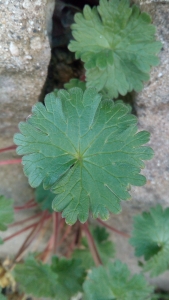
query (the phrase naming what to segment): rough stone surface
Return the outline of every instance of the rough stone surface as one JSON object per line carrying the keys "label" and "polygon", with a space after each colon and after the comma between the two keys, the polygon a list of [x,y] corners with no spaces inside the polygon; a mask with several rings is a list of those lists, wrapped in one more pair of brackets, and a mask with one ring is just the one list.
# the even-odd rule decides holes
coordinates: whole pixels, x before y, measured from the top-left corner
{"label": "rough stone surface", "polygon": [[[1,109],[0,118],[0,148],[13,144],[13,134],[18,131],[18,123],[26,118],[31,112],[31,108],[34,103],[38,101],[42,89],[47,75],[47,71],[51,55],[50,42],[50,36],[52,28],[52,16],[55,0],[37,0],[33,1],[27,0],[2,0],[0,3],[0,105]],[[31,190],[23,173],[21,166],[10,165],[1,167],[0,178],[0,192],[17,200],[20,194],[22,201],[28,199],[31,193]],[[10,151],[5,157],[7,159],[13,156]],[[4,159],[1,153],[0,160]]]}
{"label": "rough stone surface", "polygon": [[0,97],[1,108],[0,125],[0,142],[1,146],[10,142],[14,133],[18,130],[17,127],[18,122],[25,119],[30,112],[33,104],[38,101],[43,86],[45,81],[51,54],[49,39],[49,35],[51,31],[52,18],[52,14],[54,7],[55,0],[37,0],[33,1],[29,0],[20,0],[16,1],[12,0],[4,0],[0,2],[0,88],[1,92]]}
{"label": "rough stone surface", "polygon": [[160,56],[160,65],[152,70],[150,80],[145,86],[144,90],[140,93],[135,95],[135,107],[139,121],[140,129],[147,129],[151,134],[151,138],[150,145],[153,149],[155,153],[154,158],[146,164],[146,169],[145,173],[148,180],[146,186],[141,189],[141,195],[139,192],[140,189],[136,189],[133,193],[133,197],[148,202],[161,202],[164,204],[169,204],[169,4],[165,3],[153,3],[149,4],[142,4],[141,9],[147,12],[152,16],[153,22],[157,28],[157,39],[162,42],[163,46]]}

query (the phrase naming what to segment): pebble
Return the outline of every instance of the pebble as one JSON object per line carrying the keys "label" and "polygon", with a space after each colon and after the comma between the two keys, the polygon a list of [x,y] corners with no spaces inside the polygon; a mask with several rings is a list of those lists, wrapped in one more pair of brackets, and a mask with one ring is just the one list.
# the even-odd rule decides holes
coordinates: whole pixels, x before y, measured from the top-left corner
{"label": "pebble", "polygon": [[19,56],[19,50],[17,46],[14,42],[11,42],[9,47],[10,53],[14,56]]}
{"label": "pebble", "polygon": [[30,42],[30,45],[31,49],[36,50],[40,50],[42,47],[42,45],[40,37],[33,37]]}

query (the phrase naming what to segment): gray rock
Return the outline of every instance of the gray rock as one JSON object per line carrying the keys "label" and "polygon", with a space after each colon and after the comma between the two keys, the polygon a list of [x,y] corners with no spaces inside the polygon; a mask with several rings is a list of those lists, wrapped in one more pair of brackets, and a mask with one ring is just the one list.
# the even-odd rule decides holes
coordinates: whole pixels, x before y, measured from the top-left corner
{"label": "gray rock", "polygon": [[155,153],[154,158],[146,164],[146,168],[145,173],[148,180],[145,187],[137,189],[133,192],[133,198],[145,202],[151,202],[151,205],[156,202],[161,202],[165,204],[169,204],[169,83],[169,10],[169,4],[165,3],[152,3],[150,4],[143,4],[140,9],[147,11],[152,17],[154,23],[157,27],[157,39],[162,41],[163,47],[160,56],[160,65],[152,70],[150,80],[145,86],[143,91],[140,93],[135,95],[135,106],[139,121],[140,129],[147,129],[151,134],[151,138],[150,145],[153,149]]}
{"label": "gray rock", "polygon": [[5,0],[0,2],[0,88],[1,92],[0,97],[1,108],[0,131],[0,143],[2,147],[5,142],[6,137],[12,144],[12,137],[15,132],[18,131],[17,126],[19,121],[23,120],[30,114],[32,105],[37,102],[41,93],[46,77],[51,54],[50,43],[49,43],[52,24],[52,14],[54,7],[55,0],[39,0],[33,1],[27,0],[13,1]]}
{"label": "gray rock", "polygon": [[[25,120],[30,113],[32,105],[37,102],[46,79],[48,67],[51,55],[50,42],[50,38],[52,26],[52,15],[54,8],[55,0],[37,0],[33,1],[27,0],[21,0],[19,1],[11,0],[0,1],[0,105],[1,109],[0,118],[0,148],[12,145],[14,132],[18,132],[18,123]],[[32,197],[32,190],[28,184],[27,178],[23,174],[22,165],[17,165],[1,166],[0,177],[0,193],[13,198],[18,202],[22,203]],[[4,155],[0,154],[0,160],[13,158],[17,158],[15,152],[9,152]]]}

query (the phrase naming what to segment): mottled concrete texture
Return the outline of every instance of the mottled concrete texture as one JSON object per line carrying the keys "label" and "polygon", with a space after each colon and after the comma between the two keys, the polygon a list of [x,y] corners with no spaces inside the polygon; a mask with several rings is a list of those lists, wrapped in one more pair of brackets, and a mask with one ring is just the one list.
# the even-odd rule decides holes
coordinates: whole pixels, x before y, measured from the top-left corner
{"label": "mottled concrete texture", "polygon": [[161,41],[163,45],[162,51],[159,56],[160,58],[160,65],[152,70],[150,77],[150,81],[146,84],[144,90],[140,93],[135,95],[135,106],[139,121],[140,129],[147,129],[151,134],[151,138],[150,145],[153,149],[155,153],[154,158],[146,164],[145,174],[148,180],[146,186],[143,188],[136,189],[133,193],[133,198],[148,202],[161,202],[164,204],[169,204],[169,3],[153,3],[149,4],[142,4],[141,9],[147,12],[152,16],[153,22],[157,28],[157,39]]}
{"label": "mottled concrete texture", "polygon": [[30,112],[33,104],[38,101],[42,88],[46,78],[48,66],[50,59],[51,53],[49,41],[49,37],[52,25],[52,15],[54,7],[54,0],[37,0],[33,1],[29,0],[2,0],[0,3],[0,92],[0,103],[1,107],[0,124],[0,140],[1,146],[12,141],[13,134],[18,130],[17,125],[20,120],[24,120]]}
{"label": "mottled concrete texture", "polygon": [[[29,0],[2,0],[0,3],[0,148],[13,144],[13,134],[18,131],[18,123],[26,118],[31,112],[32,105],[37,102],[41,93],[47,74],[48,67],[51,55],[50,42],[50,37],[52,26],[52,16],[54,8],[55,0],[37,0],[33,1]],[[18,201],[27,200],[31,195],[32,191],[28,185],[26,177],[23,174],[22,167],[18,165],[1,166],[0,177],[0,193],[12,197]],[[13,158],[16,152],[10,152],[5,155],[5,159]],[[4,159],[1,153],[0,160]]]}

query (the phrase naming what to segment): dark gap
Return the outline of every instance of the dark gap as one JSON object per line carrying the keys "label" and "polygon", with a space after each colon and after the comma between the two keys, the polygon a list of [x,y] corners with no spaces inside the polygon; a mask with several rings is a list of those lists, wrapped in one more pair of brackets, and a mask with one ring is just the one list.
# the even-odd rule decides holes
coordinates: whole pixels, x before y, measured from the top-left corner
{"label": "dark gap", "polygon": [[132,109],[131,112],[132,114],[137,115],[137,114],[134,104],[134,92],[128,92],[125,96],[119,95],[117,99],[118,100],[123,100],[123,102],[130,105]]}
{"label": "dark gap", "polygon": [[[92,7],[99,4],[99,0],[63,0],[57,0],[55,6],[53,17],[52,43],[51,56],[50,63],[48,69],[48,74],[42,91],[40,97],[39,101],[43,102],[46,95],[56,89],[64,88],[64,84],[70,81],[70,79],[75,78],[83,79],[85,71],[83,65],[83,61],[75,59],[75,54],[69,51],[67,47],[68,47],[69,41],[73,38],[71,32],[70,26],[74,21],[74,17],[75,13],[82,11],[83,7],[87,4]],[[131,105],[132,109],[132,113],[136,115],[136,111],[134,107],[134,99],[132,92],[124,96],[120,96],[117,98],[122,100],[126,103]]]}
{"label": "dark gap", "polygon": [[78,78],[80,79],[84,77],[84,69],[83,64],[80,60],[76,60],[74,53],[70,52],[67,47],[72,37],[70,26],[74,21],[74,17],[75,13],[82,11],[84,5],[88,4],[91,6],[98,5],[99,1],[97,0],[64,0],[66,1],[57,0],[55,6],[53,17],[52,43],[51,56],[51,60],[48,69],[48,74],[42,91],[40,97],[39,101],[43,102],[45,95],[51,92],[55,89],[63,88],[65,83],[69,82],[70,79],[74,78]]}
{"label": "dark gap", "polygon": [[[0,294],[1,296],[1,294],[7,297],[7,299],[11,300],[14,299],[21,299],[21,295],[19,291],[17,289],[14,293],[12,289],[13,288],[7,287],[3,288],[2,289],[2,290]],[[25,300],[32,300],[34,299],[30,297],[26,297]]]}

